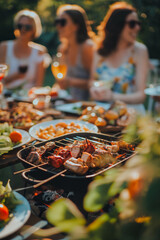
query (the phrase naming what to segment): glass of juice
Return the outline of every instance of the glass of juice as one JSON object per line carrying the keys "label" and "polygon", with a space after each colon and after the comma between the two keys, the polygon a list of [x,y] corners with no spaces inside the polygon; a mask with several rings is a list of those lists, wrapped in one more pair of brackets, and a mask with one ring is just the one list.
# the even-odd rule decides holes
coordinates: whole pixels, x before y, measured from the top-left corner
{"label": "glass of juice", "polygon": [[51,65],[51,69],[52,73],[57,80],[61,80],[61,79],[65,78],[65,77],[67,73],[67,66],[64,60],[64,58],[62,54],[63,53],[58,52],[56,55],[56,56],[53,57],[53,60]]}

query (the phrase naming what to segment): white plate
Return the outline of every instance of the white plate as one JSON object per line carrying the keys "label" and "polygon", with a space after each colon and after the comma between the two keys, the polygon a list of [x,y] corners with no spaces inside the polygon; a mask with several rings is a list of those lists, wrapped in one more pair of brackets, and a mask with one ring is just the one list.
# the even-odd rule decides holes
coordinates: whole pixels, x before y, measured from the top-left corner
{"label": "white plate", "polygon": [[73,119],[59,119],[57,120],[56,120],[45,122],[40,123],[33,126],[29,129],[29,134],[34,138],[40,141],[45,141],[47,140],[38,137],[36,133],[41,128],[45,128],[51,125],[53,125],[53,126],[60,122],[64,122],[68,124],[72,122],[73,122],[80,125],[80,126],[84,126],[88,128],[91,132],[95,132],[96,134],[98,131],[98,127],[93,124],[86,122]]}
{"label": "white plate", "polygon": [[160,96],[160,86],[156,86],[158,87],[153,87],[145,89],[144,91],[146,95],[155,96]]}
{"label": "white plate", "polygon": [[[83,102],[77,102],[75,103],[64,104],[62,105],[56,106],[56,109],[60,111],[74,114],[79,115],[83,114],[82,113],[81,107],[82,107]],[[109,109],[110,105],[109,103],[96,102],[96,105],[99,106],[100,106],[107,110]]]}
{"label": "white plate", "polygon": [[25,197],[24,197],[20,194],[16,192],[14,192],[15,195],[17,199],[22,201],[22,204],[16,206],[15,210],[13,212],[13,216],[9,222],[2,228],[0,228],[0,239],[4,239],[3,238],[8,236],[15,232],[23,226],[26,222],[30,216],[31,212],[30,206],[29,203]]}
{"label": "white plate", "polygon": [[22,141],[18,144],[13,147],[13,149],[17,148],[25,144],[31,140],[31,138],[28,132],[24,130],[18,129],[13,129],[16,131],[22,134]]}

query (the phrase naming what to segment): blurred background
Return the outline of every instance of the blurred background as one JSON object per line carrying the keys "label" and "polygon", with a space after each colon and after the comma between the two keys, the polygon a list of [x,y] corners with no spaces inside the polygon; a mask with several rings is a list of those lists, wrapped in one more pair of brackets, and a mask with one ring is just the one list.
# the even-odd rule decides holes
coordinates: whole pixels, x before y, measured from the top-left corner
{"label": "blurred background", "polygon": [[[70,1],[64,0],[13,0],[0,0],[0,41],[14,39],[13,30],[13,19],[15,15],[18,11],[26,8],[31,10],[35,10],[40,16],[42,22],[43,28],[43,32],[41,36],[35,41],[46,46],[51,56],[55,55],[59,42],[58,37],[56,32],[54,24],[54,20],[56,15],[56,9],[62,4],[77,4],[83,7],[86,11],[93,30],[95,32],[97,31],[96,27],[97,27],[104,17],[108,9],[109,5],[117,1],[112,0],[74,0]],[[125,1],[130,3],[138,10],[139,18],[142,23],[142,27],[141,31],[139,35],[139,41],[143,42],[148,48],[150,58],[158,60],[160,59],[160,24],[159,26],[160,18],[160,0],[133,0],[131,1]],[[50,67],[48,67],[45,78],[44,85],[52,86],[54,80],[51,72]]]}

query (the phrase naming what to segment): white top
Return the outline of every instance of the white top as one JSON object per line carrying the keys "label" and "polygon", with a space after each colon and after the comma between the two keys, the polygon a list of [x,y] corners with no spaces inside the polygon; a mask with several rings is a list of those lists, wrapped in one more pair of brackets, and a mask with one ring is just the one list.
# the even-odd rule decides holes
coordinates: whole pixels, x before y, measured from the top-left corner
{"label": "white top", "polygon": [[28,67],[28,69],[26,73],[24,78],[15,80],[12,82],[5,85],[5,82],[4,84],[7,89],[17,89],[15,88],[29,89],[35,85],[36,75],[36,65],[44,60],[44,55],[39,55],[38,50],[39,49],[32,48],[32,50],[30,56],[24,59],[20,58],[18,58],[15,56],[13,51],[14,41],[13,42],[12,40],[7,42],[7,49],[6,58],[6,62],[9,66],[9,69],[8,76],[14,73],[18,72],[18,69],[20,65],[27,65]]}

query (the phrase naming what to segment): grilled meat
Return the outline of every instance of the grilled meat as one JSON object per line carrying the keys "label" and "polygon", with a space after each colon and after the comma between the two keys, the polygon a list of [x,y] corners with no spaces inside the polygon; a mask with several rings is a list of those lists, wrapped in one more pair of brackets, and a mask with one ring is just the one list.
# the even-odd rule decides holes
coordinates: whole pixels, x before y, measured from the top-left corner
{"label": "grilled meat", "polygon": [[104,149],[111,153],[118,153],[119,149],[120,149],[118,144],[116,143],[112,144],[114,145],[106,145],[105,144]]}
{"label": "grilled meat", "polygon": [[93,158],[91,154],[87,152],[83,152],[81,158],[85,163],[88,167],[93,167],[91,168],[95,167],[95,164],[93,162]]}
{"label": "grilled meat", "polygon": [[127,150],[132,150],[133,148],[134,147],[130,144],[129,144],[123,140],[121,140],[117,142],[118,145],[120,149]]}
{"label": "grilled meat", "polygon": [[39,153],[35,151],[31,151],[33,152],[30,152],[26,159],[27,161],[32,163],[36,165],[37,165],[41,162],[43,162],[41,157]]}
{"label": "grilled meat", "polygon": [[56,155],[52,155],[54,156],[48,156],[47,158],[49,162],[53,167],[58,168],[62,166],[63,166],[63,165],[65,161],[65,160],[62,156]]}
{"label": "grilled meat", "polygon": [[39,156],[43,156],[45,153],[52,151],[55,146],[55,143],[53,142],[47,142],[44,146],[38,147],[33,146],[31,150],[33,152],[37,152],[41,155]]}
{"label": "grilled meat", "polygon": [[102,149],[98,149],[94,152],[93,157],[93,163],[95,166],[96,167],[100,168],[104,167],[109,164],[113,163],[115,160],[115,159],[110,152],[107,151]]}
{"label": "grilled meat", "polygon": [[88,166],[85,164],[83,160],[79,158],[77,159],[73,157],[69,159],[70,160],[65,161],[64,166],[71,171],[75,173],[80,175],[84,175],[88,170]]}
{"label": "grilled meat", "polygon": [[81,141],[75,141],[74,143],[64,147],[60,147],[56,149],[52,150],[55,146],[55,142],[49,142],[39,148],[35,147],[32,148],[30,153],[27,158],[28,161],[37,164],[47,161],[51,165],[56,168],[63,166],[73,172],[77,174],[82,175],[87,172],[89,168],[96,168],[94,167],[101,168],[108,166],[106,165],[113,164],[117,160],[120,155],[121,158],[122,154],[119,154],[119,151],[124,150],[132,149],[132,146],[126,143],[125,141],[111,142],[111,145],[96,144],[86,139],[87,140]]}
{"label": "grilled meat", "polygon": [[72,155],[70,149],[66,148],[62,148],[58,153],[58,155],[62,156],[65,160],[67,160],[72,157]]}
{"label": "grilled meat", "polygon": [[81,154],[81,146],[79,145],[73,145],[73,147],[71,149],[71,155],[75,158],[79,157]]}
{"label": "grilled meat", "polygon": [[85,141],[86,141],[83,151],[86,152],[91,153],[91,154],[95,151],[95,147],[93,143],[86,139]]}
{"label": "grilled meat", "polygon": [[74,142],[74,143],[71,148],[71,155],[76,158],[78,157],[82,157],[81,156],[83,152],[87,152],[92,154],[95,150],[95,148],[94,144],[90,142],[90,141],[86,139],[86,140],[79,142],[78,141]]}
{"label": "grilled meat", "polygon": [[55,145],[55,143],[53,142],[47,142],[45,145],[46,151],[52,151],[54,149]]}

